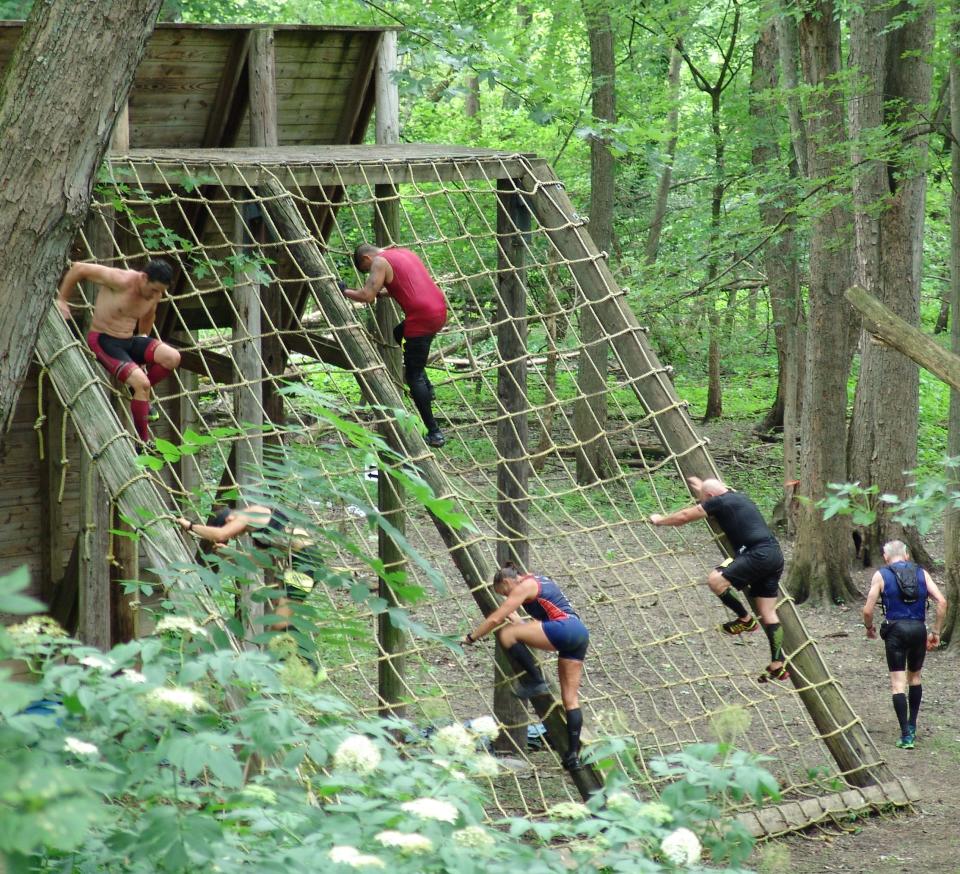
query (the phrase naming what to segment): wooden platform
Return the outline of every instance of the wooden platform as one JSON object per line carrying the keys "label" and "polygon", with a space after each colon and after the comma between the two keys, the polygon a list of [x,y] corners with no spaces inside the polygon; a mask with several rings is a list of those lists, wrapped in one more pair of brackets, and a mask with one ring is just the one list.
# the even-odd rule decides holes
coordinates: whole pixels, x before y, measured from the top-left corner
{"label": "wooden platform", "polygon": [[[250,145],[249,91],[247,70],[253,33],[264,25],[211,25],[159,23],[150,38],[129,97],[130,145],[135,148],[182,147],[190,148],[244,146]],[[277,134],[280,145],[362,142],[375,99],[372,86],[376,56],[383,33],[396,27],[325,27],[298,25],[273,25],[277,106]],[[0,22],[0,72],[6,69],[22,30],[23,22]]]}
{"label": "wooden platform", "polygon": [[188,176],[224,186],[255,186],[270,178],[312,188],[337,184],[362,185],[444,182],[464,180],[512,178],[522,175],[524,162],[538,162],[535,155],[511,151],[451,145],[417,144],[388,145],[332,145],[262,148],[203,149],[131,149],[128,155],[111,155],[109,159],[111,169],[118,181],[154,185],[169,185],[174,188]]}

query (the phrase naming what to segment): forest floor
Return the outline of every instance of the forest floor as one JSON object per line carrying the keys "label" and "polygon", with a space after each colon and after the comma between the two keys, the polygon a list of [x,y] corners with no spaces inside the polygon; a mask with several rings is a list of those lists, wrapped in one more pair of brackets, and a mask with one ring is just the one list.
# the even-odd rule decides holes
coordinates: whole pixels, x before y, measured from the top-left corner
{"label": "forest floor", "polygon": [[[862,597],[857,602],[842,606],[797,605],[801,618],[818,645],[831,672],[839,679],[845,695],[896,776],[910,779],[919,790],[921,799],[915,806],[916,813],[864,817],[837,827],[819,828],[758,845],[746,865],[761,874],[849,872],[860,874],[930,871],[960,874],[960,704],[958,700],[960,663],[956,655],[939,652],[928,654],[923,673],[924,694],[918,725],[916,748],[910,751],[895,748],[899,732],[892,704],[882,640],[866,640],[860,611],[874,570],[851,565],[851,573]],[[739,487],[750,489],[746,482],[738,483],[737,454],[733,447],[747,447],[757,442],[743,423],[705,426],[716,454],[734,453],[721,467]],[[750,480],[779,477],[780,470],[765,453],[754,454]],[[929,536],[926,550],[941,562],[944,552],[942,531]],[[933,578],[942,584],[941,574],[933,567]],[[791,543],[783,543],[789,563]]]}

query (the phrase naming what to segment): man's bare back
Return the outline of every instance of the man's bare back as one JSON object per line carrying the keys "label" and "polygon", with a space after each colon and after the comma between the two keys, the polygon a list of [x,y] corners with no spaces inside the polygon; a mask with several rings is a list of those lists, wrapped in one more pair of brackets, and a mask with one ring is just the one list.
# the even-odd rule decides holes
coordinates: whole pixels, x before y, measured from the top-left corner
{"label": "man's bare back", "polygon": [[66,319],[70,314],[68,302],[79,282],[85,280],[96,284],[99,288],[95,303],[91,326],[92,330],[120,338],[128,338],[138,334],[147,334],[152,329],[158,304],[166,289],[165,285],[152,281],[141,271],[114,268],[90,263],[76,263],[71,266],[60,285],[58,300],[58,306]]}

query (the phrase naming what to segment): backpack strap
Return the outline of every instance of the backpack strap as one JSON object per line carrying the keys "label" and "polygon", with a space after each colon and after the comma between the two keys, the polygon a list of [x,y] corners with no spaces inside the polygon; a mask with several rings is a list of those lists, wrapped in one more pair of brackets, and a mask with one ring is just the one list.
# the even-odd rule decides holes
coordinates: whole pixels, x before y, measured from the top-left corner
{"label": "backpack strap", "polygon": [[884,583],[880,591],[880,604],[884,617],[886,614],[885,593],[886,585],[891,582],[891,577],[894,584],[896,584],[896,580],[888,566],[884,565],[878,569]]}

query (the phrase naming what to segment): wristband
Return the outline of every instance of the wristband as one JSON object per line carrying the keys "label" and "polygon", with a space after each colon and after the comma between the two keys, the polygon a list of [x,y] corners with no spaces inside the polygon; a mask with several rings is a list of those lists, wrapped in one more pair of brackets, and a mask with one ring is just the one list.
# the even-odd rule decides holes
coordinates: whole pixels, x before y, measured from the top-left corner
{"label": "wristband", "polygon": [[466,639],[470,644],[475,643],[475,640],[470,632],[469,631],[466,635]]}
{"label": "wristband", "polygon": [[194,526],[194,522],[192,520],[188,522],[187,530],[188,532],[192,532]]}

